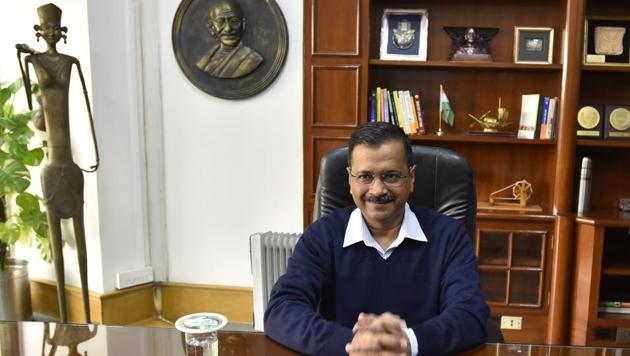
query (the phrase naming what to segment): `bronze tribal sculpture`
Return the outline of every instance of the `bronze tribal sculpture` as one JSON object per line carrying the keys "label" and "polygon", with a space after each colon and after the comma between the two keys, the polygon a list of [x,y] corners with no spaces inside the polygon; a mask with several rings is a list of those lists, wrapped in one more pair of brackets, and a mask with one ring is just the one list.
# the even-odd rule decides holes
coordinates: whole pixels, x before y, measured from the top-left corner
{"label": "bronze tribal sculpture", "polygon": [[[87,172],[93,172],[98,168],[99,158],[91,110],[85,82],[78,58],[56,52],[56,44],[61,38],[66,39],[67,28],[61,26],[61,9],[52,3],[38,7],[40,24],[34,26],[37,39],[42,37],[48,46],[46,52],[37,52],[24,44],[17,44],[18,54],[27,95],[28,105],[32,110],[31,86],[29,70],[29,63],[33,66],[41,90],[42,104],[41,108],[44,114],[45,128],[48,133],[47,157],[48,161],[41,173],[41,183],[47,211],[49,234],[54,260],[60,316],[62,322],[67,322],[64,267],[62,246],[61,219],[72,218],[76,242],[85,315],[88,323],[90,322],[89,293],[87,278],[87,260],[84,225],[83,198],[84,179],[80,168],[73,162],[71,147],[69,121],[69,89],[72,65],[76,65],[82,85],[89,117],[96,162]],[[19,54],[28,53],[24,60],[24,67]]]}

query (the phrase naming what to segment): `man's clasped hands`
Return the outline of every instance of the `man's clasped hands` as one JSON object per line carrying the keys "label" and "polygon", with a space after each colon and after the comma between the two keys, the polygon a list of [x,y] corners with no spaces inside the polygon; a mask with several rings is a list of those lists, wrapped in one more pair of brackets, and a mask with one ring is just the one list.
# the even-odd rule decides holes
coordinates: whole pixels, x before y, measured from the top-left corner
{"label": "man's clasped hands", "polygon": [[352,356],[361,356],[374,355],[385,356],[394,355],[399,356],[411,354],[409,340],[405,331],[407,327],[406,322],[398,316],[388,312],[380,315],[361,313],[353,329],[354,336],[351,342],[346,345],[346,351]]}

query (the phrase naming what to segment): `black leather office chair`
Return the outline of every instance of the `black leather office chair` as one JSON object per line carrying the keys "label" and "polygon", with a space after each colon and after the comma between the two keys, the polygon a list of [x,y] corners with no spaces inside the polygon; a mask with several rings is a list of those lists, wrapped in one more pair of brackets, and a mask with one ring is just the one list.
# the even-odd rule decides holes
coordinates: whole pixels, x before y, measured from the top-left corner
{"label": "black leather office chair", "polygon": [[[413,161],[416,165],[415,182],[414,191],[408,200],[410,204],[428,207],[462,222],[472,239],[475,235],[476,211],[477,208],[475,180],[473,172],[467,160],[460,154],[450,150],[442,148],[425,146],[412,146]],[[320,173],[317,185],[313,215],[313,221],[339,208],[352,205],[353,201],[351,196],[346,169],[348,148],[342,147],[327,152],[322,158],[320,166]]]}
{"label": "black leather office chair", "polygon": [[[461,154],[448,149],[425,146],[412,146],[413,161],[416,165],[415,182],[414,191],[408,200],[411,205],[418,205],[428,207],[462,222],[470,236],[474,241],[477,208],[475,179],[473,171],[468,162]],[[346,168],[348,148],[344,146],[327,152],[322,158],[320,165],[320,171],[316,191],[313,215],[313,221],[339,208],[354,204],[351,196]],[[500,343],[504,342],[503,336],[499,327],[495,320],[490,318],[486,324],[487,342]]]}

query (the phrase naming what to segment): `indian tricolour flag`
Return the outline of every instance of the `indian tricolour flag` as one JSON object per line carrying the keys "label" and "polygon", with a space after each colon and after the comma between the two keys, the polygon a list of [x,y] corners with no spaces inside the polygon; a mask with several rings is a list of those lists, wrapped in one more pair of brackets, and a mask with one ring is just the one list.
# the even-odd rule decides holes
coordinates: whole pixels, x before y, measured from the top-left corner
{"label": "indian tricolour flag", "polygon": [[454,124],[455,115],[450,105],[449,99],[443,89],[442,85],[440,85],[440,103],[441,117],[443,121],[447,124],[452,127]]}

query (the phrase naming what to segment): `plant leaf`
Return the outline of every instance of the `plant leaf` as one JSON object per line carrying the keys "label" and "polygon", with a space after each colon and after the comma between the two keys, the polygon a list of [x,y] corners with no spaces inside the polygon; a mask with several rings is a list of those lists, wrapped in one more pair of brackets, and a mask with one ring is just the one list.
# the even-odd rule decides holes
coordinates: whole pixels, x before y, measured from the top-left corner
{"label": "plant leaf", "polygon": [[52,260],[52,252],[49,239],[47,238],[38,238],[36,241],[37,247],[43,260],[47,262],[51,262]]}
{"label": "plant leaf", "polygon": [[0,91],[0,107],[4,108],[6,102],[10,99],[13,94],[10,89],[11,88],[1,88]]}
{"label": "plant leaf", "polygon": [[19,78],[10,83],[8,87],[11,91],[14,94],[18,92],[23,86],[23,82],[22,78]]}
{"label": "plant leaf", "polygon": [[0,240],[8,244],[13,244],[17,242],[20,236],[20,229],[15,223],[11,222],[2,222],[0,225]]}
{"label": "plant leaf", "polygon": [[0,192],[15,192],[20,193],[26,190],[30,184],[30,173],[23,163],[13,159],[7,159],[2,166],[2,170],[0,172]]}
{"label": "plant leaf", "polygon": [[38,197],[32,194],[27,192],[23,192],[23,193],[18,194],[16,198],[16,204],[24,210],[28,211],[29,210],[35,210],[39,211],[40,206]]}
{"label": "plant leaf", "polygon": [[42,148],[37,148],[32,150],[31,150],[24,154],[23,159],[24,164],[30,166],[38,166],[41,162],[44,156],[44,152]]}

